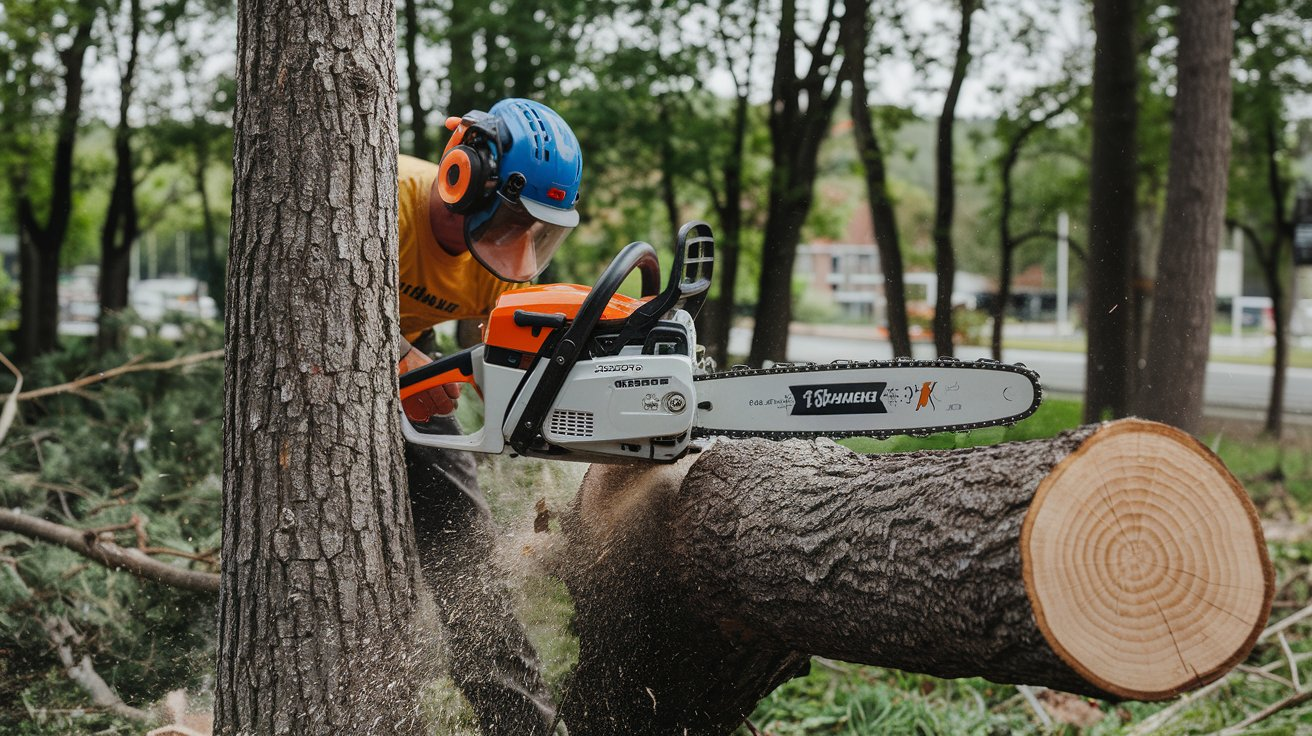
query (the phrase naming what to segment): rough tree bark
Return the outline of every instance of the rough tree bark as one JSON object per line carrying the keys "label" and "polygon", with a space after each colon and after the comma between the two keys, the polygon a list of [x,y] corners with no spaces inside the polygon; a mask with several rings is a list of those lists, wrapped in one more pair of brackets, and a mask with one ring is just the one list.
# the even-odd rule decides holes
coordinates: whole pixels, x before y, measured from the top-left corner
{"label": "rough tree bark", "polygon": [[1093,7],[1096,36],[1093,81],[1092,146],[1090,170],[1089,239],[1086,266],[1086,329],[1088,337],[1084,421],[1097,421],[1105,416],[1122,417],[1129,413],[1130,397],[1129,385],[1132,317],[1131,290],[1136,255],[1137,109],[1138,64],[1136,34],[1138,0],[1094,0]]}
{"label": "rough tree bark", "polygon": [[1223,236],[1230,147],[1231,58],[1233,47],[1233,6],[1230,0],[1199,0],[1181,5],[1177,24],[1179,38],[1177,94],[1174,103],[1169,175],[1149,341],[1143,369],[1135,388],[1135,413],[1192,431],[1200,424],[1215,298],[1217,252]]}
{"label": "rough tree bark", "polygon": [[796,0],[783,0],[775,60],[769,123],[772,151],[772,165],[757,303],[754,314],[754,329],[748,362],[757,367],[767,360],[785,360],[792,312],[792,273],[802,228],[813,202],[818,152],[841,94],[833,68],[834,54],[828,42],[838,19],[836,0],[830,0],[814,41],[805,46],[810,58],[808,70],[800,79],[796,72],[798,36]]}
{"label": "rough tree bark", "polygon": [[20,177],[17,199],[20,259],[20,321],[16,340],[17,356],[20,361],[28,361],[57,347],[58,315],[58,272],[61,252],[72,214],[73,151],[77,137],[84,83],[83,75],[86,53],[90,46],[96,9],[81,9],[70,45],[58,53],[63,68],[64,102],[58,118],[49,204],[45,225],[40,223],[25,180]]}
{"label": "rough tree bark", "polygon": [[883,276],[889,337],[894,357],[912,357],[900,239],[893,202],[889,192],[884,156],[872,123],[869,104],[869,94],[865,79],[865,59],[870,37],[869,9],[863,3],[854,3],[844,15],[846,68],[851,85],[851,113],[855,143],[865,174],[869,207]]}
{"label": "rough tree bark", "polygon": [[396,385],[397,283],[395,6],[390,2],[330,2],[308,4],[275,0],[240,3],[232,245],[227,310],[223,540],[215,714],[218,734],[419,734],[413,674],[414,541],[402,466]]}
{"label": "rough tree bark", "polygon": [[119,116],[114,138],[115,164],[114,181],[101,235],[101,256],[99,276],[99,313],[96,349],[101,354],[120,348],[123,333],[116,317],[127,307],[131,249],[139,234],[139,224],[135,196],[135,171],[132,147],[132,130],[128,117],[135,85],[142,20],[142,14],[139,0],[128,0],[128,56],[121,70],[120,85]]}
{"label": "rough tree bark", "polygon": [[933,231],[937,293],[933,321],[933,331],[937,356],[950,356],[954,355],[952,299],[956,269],[952,235],[955,204],[955,171],[954,144],[955,110],[959,95],[971,58],[969,49],[973,14],[979,5],[979,0],[960,0],[961,23],[952,75],[937,128],[936,161],[936,202]]}
{"label": "rough tree bark", "polygon": [[1135,419],[1071,431],[1052,439],[963,450],[862,456],[830,442],[723,441],[673,467],[593,466],[562,524],[566,543],[552,558],[574,598],[581,657],[562,709],[572,734],[728,734],[766,693],[804,668],[809,654],[952,677],[981,676],[1000,682],[1037,684],[1102,697],[1162,699],[1217,678],[1245,656],[1265,624],[1275,586],[1258,521],[1247,495],[1209,450],[1179,430]]}

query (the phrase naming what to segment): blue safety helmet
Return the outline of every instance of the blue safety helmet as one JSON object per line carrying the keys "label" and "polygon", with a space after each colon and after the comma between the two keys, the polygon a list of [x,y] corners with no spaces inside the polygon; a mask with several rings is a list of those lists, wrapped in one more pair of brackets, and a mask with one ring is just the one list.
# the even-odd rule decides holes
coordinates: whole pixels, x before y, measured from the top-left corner
{"label": "blue safety helmet", "polygon": [[450,209],[465,216],[465,238],[471,254],[494,275],[506,281],[528,281],[540,273],[568,233],[579,223],[577,204],[582,167],[580,144],[567,123],[549,107],[530,100],[514,98],[500,101],[488,113],[474,111],[460,118],[449,118],[446,126],[454,131],[439,165],[438,193]]}

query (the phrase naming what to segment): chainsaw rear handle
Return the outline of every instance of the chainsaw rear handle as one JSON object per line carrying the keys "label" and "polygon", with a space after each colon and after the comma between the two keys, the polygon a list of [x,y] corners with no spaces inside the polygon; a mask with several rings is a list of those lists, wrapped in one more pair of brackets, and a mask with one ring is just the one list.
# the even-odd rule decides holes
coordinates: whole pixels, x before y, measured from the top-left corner
{"label": "chainsaw rear handle", "polygon": [[[654,248],[647,243],[635,242],[626,247],[611,263],[581,306],[574,325],[586,324],[583,337],[592,330],[612,297],[629,274],[636,269],[641,272],[643,297],[658,294],[660,286],[660,273],[659,262]],[[400,395],[402,400],[427,390],[451,383],[468,383],[479,389],[474,376],[474,352],[485,347],[480,344],[438,359],[426,365],[403,374],[399,377]],[[521,326],[555,329],[565,325],[564,315],[541,314],[519,310],[514,315],[515,323]],[[572,329],[558,345],[555,355],[561,355],[561,346],[567,345]],[[567,365],[572,366],[578,356],[576,350],[567,358]],[[581,345],[583,340],[577,340],[576,344]]]}

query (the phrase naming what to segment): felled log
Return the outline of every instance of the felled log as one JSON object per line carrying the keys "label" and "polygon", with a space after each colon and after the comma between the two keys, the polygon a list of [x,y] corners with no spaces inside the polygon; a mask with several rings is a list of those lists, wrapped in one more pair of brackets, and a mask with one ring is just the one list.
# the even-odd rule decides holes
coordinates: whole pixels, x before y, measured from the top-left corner
{"label": "felled log", "polygon": [[1245,657],[1267,619],[1275,586],[1258,519],[1243,488],[1206,447],[1174,428],[1135,419],[1071,430],[1051,439],[960,450],[861,456],[831,442],[722,441],[672,467],[593,466],[563,523],[567,546],[557,570],[574,596],[581,656],[561,707],[572,734],[728,734],[763,696],[805,667],[810,654],[948,677],[981,676],[1000,683],[1024,683],[1106,698],[1160,700],[1213,681]]}

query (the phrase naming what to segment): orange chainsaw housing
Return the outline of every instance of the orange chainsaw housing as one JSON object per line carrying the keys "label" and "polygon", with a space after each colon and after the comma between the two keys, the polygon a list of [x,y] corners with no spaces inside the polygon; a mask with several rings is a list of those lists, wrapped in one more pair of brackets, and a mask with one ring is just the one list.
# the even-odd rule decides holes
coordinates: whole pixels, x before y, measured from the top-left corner
{"label": "orange chainsaw housing", "polygon": [[[547,338],[549,331],[541,327],[520,326],[515,323],[514,314],[519,311],[562,315],[572,322],[592,288],[574,284],[551,284],[526,287],[508,291],[501,295],[486,324],[483,337],[485,345],[536,355]],[[650,298],[638,299],[616,294],[609,301],[601,317],[602,322],[625,319]]]}
{"label": "orange chainsaw housing", "polygon": [[[551,330],[539,326],[522,326],[515,323],[514,314],[519,311],[550,315],[563,315],[569,322],[575,319],[584,301],[592,290],[588,287],[574,284],[549,284],[510,290],[501,295],[484,328],[484,345],[522,353],[525,357],[525,363],[540,351]],[[468,383],[481,393],[481,388],[475,383],[472,357],[467,350],[440,359],[428,368],[441,371],[400,389],[402,401],[421,392],[450,383]],[[600,322],[626,319],[651,297],[636,299],[617,294],[612,296],[602,314]],[[443,371],[442,366],[451,366]]]}

